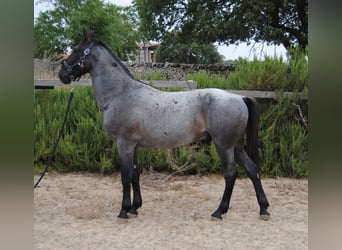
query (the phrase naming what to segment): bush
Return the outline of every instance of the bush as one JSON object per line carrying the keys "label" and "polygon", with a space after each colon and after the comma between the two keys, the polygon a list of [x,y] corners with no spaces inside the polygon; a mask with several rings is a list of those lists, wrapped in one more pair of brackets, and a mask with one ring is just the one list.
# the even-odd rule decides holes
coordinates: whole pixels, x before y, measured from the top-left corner
{"label": "bush", "polygon": [[287,54],[287,62],[284,62],[283,57],[277,57],[273,58],[266,56],[264,60],[262,61],[255,58],[252,62],[240,58],[237,65],[236,71],[230,74],[229,79],[229,85],[236,89],[244,89],[268,91],[279,91],[300,92],[307,91],[308,85],[308,72],[307,51],[304,52],[297,48],[290,48]]}
{"label": "bush", "polygon": [[270,103],[265,102],[267,101],[260,102],[260,107],[261,111],[259,137],[260,142],[259,153],[261,165],[261,171],[264,176],[275,177],[275,176],[302,177],[308,177],[308,132],[306,127],[300,123],[300,116],[297,109],[297,107],[293,104],[300,103],[303,110],[307,110],[307,103],[294,99],[285,99],[281,101]]}
{"label": "bush", "polygon": [[[118,162],[119,158],[115,152],[113,145],[102,131],[102,119],[101,114],[97,108],[92,88],[86,87],[80,87],[76,89],[73,100],[71,104],[70,112],[60,141],[56,151],[56,160],[55,164],[59,171],[96,171],[103,168],[104,171],[108,171],[108,161],[114,162]],[[48,91],[44,90],[35,90],[34,130],[34,161],[36,165],[40,165],[44,164],[51,153],[65,115],[69,91],[61,88],[60,89]]]}
{"label": "bush", "polygon": [[289,66],[287,82],[286,86],[284,86],[284,91],[303,92],[307,92],[308,90],[308,70],[307,53],[307,49],[304,53],[298,48],[291,48],[288,52],[288,56]]}
{"label": "bush", "polygon": [[232,89],[233,87],[230,82],[226,79],[222,77],[216,76],[209,76],[207,72],[205,70],[201,70],[197,72],[192,74],[188,74],[185,78],[185,80],[192,80],[196,82],[197,84],[197,88],[211,88],[213,87],[223,89]]}
{"label": "bush", "polygon": [[288,67],[283,61],[282,57],[278,58],[271,58],[266,56],[263,62],[255,58],[251,62],[241,58],[239,60],[236,69],[236,71],[231,73],[229,77],[229,82],[230,86],[234,89],[256,90],[271,91],[275,91],[283,88],[286,84],[286,75]]}

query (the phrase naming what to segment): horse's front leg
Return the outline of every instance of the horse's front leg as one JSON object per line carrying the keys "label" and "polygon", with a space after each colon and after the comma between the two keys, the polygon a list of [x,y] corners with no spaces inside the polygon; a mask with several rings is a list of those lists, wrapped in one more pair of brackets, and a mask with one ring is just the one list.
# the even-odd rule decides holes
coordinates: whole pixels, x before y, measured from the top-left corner
{"label": "horse's front leg", "polygon": [[122,162],[121,165],[121,178],[123,189],[123,194],[122,205],[121,210],[118,216],[119,218],[128,219],[128,217],[127,213],[131,208],[131,200],[130,189],[133,178],[133,160],[134,156],[135,144],[124,140],[119,140],[118,143],[118,151]]}
{"label": "horse's front leg", "polygon": [[133,202],[131,208],[128,212],[135,215],[138,215],[138,213],[137,209],[141,207],[142,205],[142,200],[139,181],[140,172],[139,174],[138,163],[138,150],[136,146],[134,153],[133,172],[132,184],[133,190]]}

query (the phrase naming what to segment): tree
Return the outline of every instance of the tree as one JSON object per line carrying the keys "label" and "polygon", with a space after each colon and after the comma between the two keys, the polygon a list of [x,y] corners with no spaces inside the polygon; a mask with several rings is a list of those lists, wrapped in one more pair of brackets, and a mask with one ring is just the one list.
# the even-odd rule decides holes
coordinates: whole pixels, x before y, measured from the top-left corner
{"label": "tree", "polygon": [[181,39],[180,33],[174,30],[166,35],[157,50],[157,61],[160,62],[181,63],[196,64],[208,64],[223,63],[223,59],[221,55],[217,51],[216,47],[212,44],[201,44],[194,42],[190,43]]}
{"label": "tree", "polygon": [[53,7],[53,9],[40,13],[38,17],[35,21],[34,28],[34,56],[39,58],[52,55],[61,53],[66,52],[68,47],[71,42],[66,34],[65,29],[69,24],[69,19],[73,14],[74,10],[79,9],[81,5],[86,1],[82,0],[41,0],[37,3],[50,3]]}
{"label": "tree", "polygon": [[148,0],[133,0],[134,4],[138,11],[141,21],[141,29],[146,38],[161,40],[166,33],[174,29],[180,31],[184,39],[190,39],[202,43],[208,43],[217,42],[229,45],[244,42],[250,43],[252,41],[261,42],[265,42],[269,44],[283,44],[285,48],[289,48],[294,45],[298,45],[304,50],[308,43],[308,0],[266,0],[262,1],[256,0]]}
{"label": "tree", "polygon": [[42,58],[46,56],[51,56],[51,55],[63,53],[66,49],[68,45],[68,42],[63,35],[63,27],[56,23],[56,19],[59,19],[57,12],[53,11],[46,11],[48,12],[41,13],[37,19],[34,28],[34,56],[38,58]]}
{"label": "tree", "polygon": [[[35,23],[34,29],[35,39],[35,56],[39,57],[46,56],[50,56],[57,53],[66,52],[68,48],[73,47],[81,40],[82,36],[83,28],[92,29],[99,39],[107,43],[122,60],[126,60],[131,55],[137,53],[137,48],[136,41],[140,40],[137,29],[137,21],[131,13],[135,11],[128,7],[122,8],[109,3],[105,3],[101,0],[74,0],[70,1],[62,0],[45,0],[53,5],[55,9],[40,14]],[[129,14],[131,18],[126,18]]]}
{"label": "tree", "polygon": [[73,41],[79,42],[83,36],[83,28],[94,30],[98,39],[105,41],[122,60],[127,60],[130,54],[136,54],[137,50],[136,42],[139,38],[137,31],[134,31],[130,22],[129,24],[129,19],[123,17],[128,14],[123,11],[128,11],[128,7],[124,9],[110,4],[103,4],[101,0],[88,0],[76,11],[75,11],[70,19],[69,27],[66,31],[68,36]]}

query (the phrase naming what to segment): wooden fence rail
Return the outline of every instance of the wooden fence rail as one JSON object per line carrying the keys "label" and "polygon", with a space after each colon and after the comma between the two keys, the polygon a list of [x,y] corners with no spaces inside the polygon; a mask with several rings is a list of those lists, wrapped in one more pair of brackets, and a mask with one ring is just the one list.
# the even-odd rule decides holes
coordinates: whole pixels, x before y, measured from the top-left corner
{"label": "wooden fence rail", "polygon": [[[157,88],[179,88],[183,90],[192,90],[197,88],[197,82],[189,80],[187,81],[176,81],[160,80],[156,80],[148,81],[144,80],[143,82]],[[92,86],[92,81],[85,79],[75,82],[70,83],[72,84],[67,85],[63,84],[60,80],[42,79],[34,79],[34,85],[35,89],[52,89],[56,86]],[[278,95],[276,92],[270,91],[261,91],[239,90],[226,90],[232,93],[245,96],[249,96],[260,99],[276,99]],[[300,99],[307,100],[309,97],[301,93],[286,92],[282,93],[284,98],[292,96],[298,94]]]}
{"label": "wooden fence rail", "polygon": [[[189,90],[196,89],[198,84],[194,81],[188,80],[190,81],[177,81],[157,80],[149,81],[143,80],[144,83],[148,84],[157,88],[179,88],[183,90]],[[36,89],[43,88],[43,89],[50,88],[52,89],[56,86],[92,86],[92,82],[89,78],[89,80],[85,79],[74,82],[73,82],[68,85],[63,84],[60,80],[54,79],[53,80],[49,79],[35,79],[34,81],[34,85]]]}

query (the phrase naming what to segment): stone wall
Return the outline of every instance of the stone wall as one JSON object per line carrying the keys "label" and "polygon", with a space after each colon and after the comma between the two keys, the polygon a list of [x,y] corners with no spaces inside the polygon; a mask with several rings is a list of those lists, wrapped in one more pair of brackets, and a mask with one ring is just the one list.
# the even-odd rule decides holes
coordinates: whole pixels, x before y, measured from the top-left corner
{"label": "stone wall", "polygon": [[[209,75],[214,76],[220,76],[227,77],[229,73],[235,70],[235,65],[218,65],[190,64],[168,63],[130,63],[124,62],[124,63],[133,75],[137,78],[143,80],[147,78],[144,76],[154,73],[158,73],[162,76],[168,80],[173,80],[178,81],[185,80],[184,77],[189,74],[195,73],[202,70],[206,71]],[[53,78],[57,77],[61,62],[47,59],[34,59],[34,76],[37,78]]]}
{"label": "stone wall", "polygon": [[220,76],[227,77],[229,73],[235,70],[235,65],[218,65],[190,64],[168,63],[125,63],[125,64],[133,75],[137,78],[141,79],[145,79],[146,75],[158,72],[162,76],[169,80],[177,80],[175,81],[185,80],[184,77],[189,74],[195,73],[202,70],[207,72],[210,75],[215,75]]}

